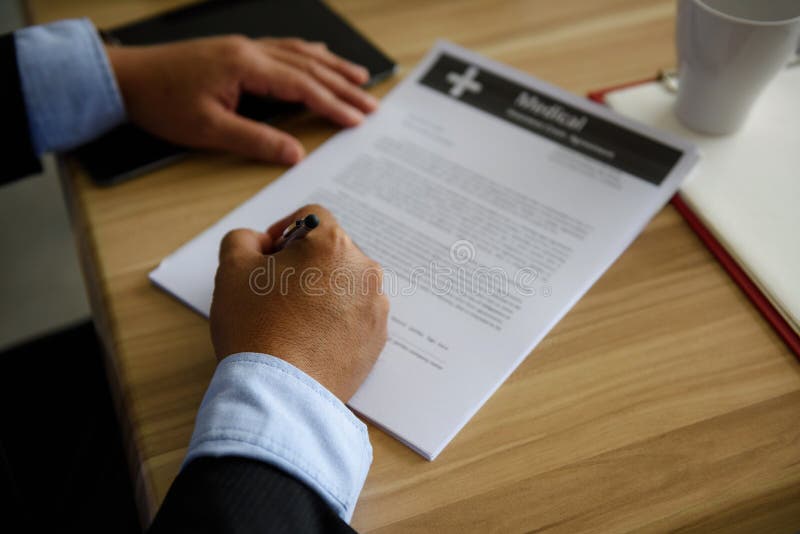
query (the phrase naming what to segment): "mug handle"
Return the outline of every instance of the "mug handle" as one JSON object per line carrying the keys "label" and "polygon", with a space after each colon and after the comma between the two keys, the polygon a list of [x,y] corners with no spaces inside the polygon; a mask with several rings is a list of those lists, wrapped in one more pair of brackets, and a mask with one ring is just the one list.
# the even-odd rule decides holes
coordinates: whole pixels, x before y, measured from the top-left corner
{"label": "mug handle", "polygon": [[794,58],[789,62],[789,66],[796,66],[800,65],[800,38],[798,41],[797,49],[796,49]]}

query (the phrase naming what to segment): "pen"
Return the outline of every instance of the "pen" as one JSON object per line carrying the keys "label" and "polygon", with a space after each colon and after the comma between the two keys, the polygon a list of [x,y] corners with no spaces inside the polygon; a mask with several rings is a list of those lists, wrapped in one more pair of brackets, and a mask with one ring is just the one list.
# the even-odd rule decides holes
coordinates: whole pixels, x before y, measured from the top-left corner
{"label": "pen", "polygon": [[305,237],[308,233],[319,225],[319,218],[313,214],[309,214],[305,218],[296,220],[294,224],[287,227],[284,231],[274,248],[274,252],[280,251],[293,241]]}

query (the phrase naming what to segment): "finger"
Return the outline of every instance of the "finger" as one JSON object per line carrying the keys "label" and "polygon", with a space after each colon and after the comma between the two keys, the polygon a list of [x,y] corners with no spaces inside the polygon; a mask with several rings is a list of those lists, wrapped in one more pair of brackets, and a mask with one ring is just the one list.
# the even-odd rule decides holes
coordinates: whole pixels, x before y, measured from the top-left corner
{"label": "finger", "polygon": [[220,261],[236,257],[240,257],[244,258],[261,256],[267,253],[271,249],[273,241],[268,233],[263,233],[248,229],[237,229],[229,232],[224,236],[221,242],[219,255]]}
{"label": "finger", "polygon": [[267,229],[267,233],[273,241],[277,242],[289,226],[294,224],[297,219],[293,218],[294,216],[294,212],[284,217],[278,221],[274,223]]}
{"label": "finger", "polygon": [[209,111],[212,126],[208,143],[209,147],[236,153],[246,157],[269,162],[274,162],[291,165],[302,159],[304,155],[304,149],[297,139],[271,126],[245,118],[219,105],[213,105]]}
{"label": "finger", "polygon": [[341,74],[314,58],[270,46],[266,48],[270,56],[303,71],[312,76],[341,99],[353,105],[361,111],[368,113],[374,111],[378,106],[378,101],[371,95],[363,90]]}
{"label": "finger", "polygon": [[349,61],[331,52],[323,42],[310,42],[299,39],[289,39],[278,39],[268,40],[269,44],[290,51],[303,54],[313,58],[339,73],[356,84],[362,85],[368,82],[370,77],[369,71],[364,67]]}
{"label": "finger", "polygon": [[272,96],[282,100],[301,102],[305,103],[308,108],[344,126],[354,126],[363,121],[364,114],[351,105],[337,97],[334,93],[317,81],[311,76],[292,66],[275,59],[265,57],[263,62],[256,66],[243,81],[244,89],[249,92],[261,95]]}

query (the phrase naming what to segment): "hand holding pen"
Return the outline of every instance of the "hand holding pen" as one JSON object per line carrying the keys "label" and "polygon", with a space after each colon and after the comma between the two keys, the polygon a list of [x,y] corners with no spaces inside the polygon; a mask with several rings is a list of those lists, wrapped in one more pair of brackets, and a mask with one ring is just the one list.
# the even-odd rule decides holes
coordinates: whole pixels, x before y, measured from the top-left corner
{"label": "hand holding pen", "polygon": [[381,293],[382,269],[355,245],[330,212],[320,205],[305,207],[272,225],[268,231],[236,230],[226,235],[222,242],[210,319],[212,339],[218,359],[244,352],[267,354],[286,361],[321,384],[345,403],[352,396],[367,376],[383,347],[387,335],[388,299]]}

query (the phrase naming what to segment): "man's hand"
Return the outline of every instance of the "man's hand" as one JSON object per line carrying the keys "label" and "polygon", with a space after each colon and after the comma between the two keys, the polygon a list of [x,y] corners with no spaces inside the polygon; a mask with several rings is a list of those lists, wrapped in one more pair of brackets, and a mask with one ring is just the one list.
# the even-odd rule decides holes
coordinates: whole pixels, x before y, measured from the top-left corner
{"label": "man's hand", "polygon": [[242,92],[307,104],[308,108],[344,126],[355,126],[363,120],[364,114],[377,108],[377,101],[358,87],[369,79],[368,71],[333,54],[321,43],[311,43],[296,39],[266,39],[254,40],[237,36],[193,40],[145,47],[107,47],[107,52],[124,100],[129,119],[147,131],[175,143],[200,148],[225,150],[264,161],[294,164],[304,156],[304,150],[299,141],[286,133],[261,123],[247,119],[235,113]]}
{"label": "man's hand", "polygon": [[[283,359],[308,374],[345,402],[353,395],[368,374],[385,343],[387,332],[388,299],[381,293],[382,273],[380,266],[362,253],[353,243],[329,212],[319,205],[305,207],[274,225],[265,233],[248,230],[235,230],[226,235],[222,242],[210,318],[212,339],[218,359],[240,352],[261,352]],[[295,241],[278,253],[269,254],[286,225],[311,213],[319,217],[321,224],[304,238]]]}

